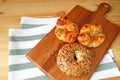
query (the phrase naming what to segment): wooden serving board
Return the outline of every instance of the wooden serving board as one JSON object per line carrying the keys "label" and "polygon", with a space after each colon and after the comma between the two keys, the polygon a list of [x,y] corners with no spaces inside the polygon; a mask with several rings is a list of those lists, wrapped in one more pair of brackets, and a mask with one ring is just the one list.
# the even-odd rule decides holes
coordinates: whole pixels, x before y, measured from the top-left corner
{"label": "wooden serving board", "polygon": [[120,31],[120,27],[112,23],[104,18],[105,13],[106,13],[110,10],[110,6],[109,5],[105,3],[101,3],[98,7],[98,9],[94,12],[92,12],[78,5],[73,8],[66,16],[68,17],[68,19],[75,23],[79,25],[80,28],[83,24],[90,23],[97,23],[101,25],[104,31],[106,37],[104,43],[100,46],[96,48],[90,48],[91,51],[95,52],[96,55],[98,55],[98,57],[94,64],[94,66],[92,66],[92,69],[90,73],[83,77],[71,77],[64,74],[66,73],[61,72],[56,63],[56,57],[60,48],[65,44],[65,43],[57,39],[55,35],[54,30],[55,28],[50,31],[33,49],[26,55],[27,58],[39,68],[48,75],[51,79],[56,80],[89,80],[92,75],[96,69],[102,59],[110,46],[115,38],[119,32]]}

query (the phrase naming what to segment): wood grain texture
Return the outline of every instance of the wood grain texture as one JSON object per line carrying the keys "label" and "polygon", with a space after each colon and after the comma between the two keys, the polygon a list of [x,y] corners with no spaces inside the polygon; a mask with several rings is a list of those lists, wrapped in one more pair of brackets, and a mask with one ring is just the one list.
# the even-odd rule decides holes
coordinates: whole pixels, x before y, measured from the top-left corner
{"label": "wood grain texture", "polygon": [[[106,19],[107,19],[112,22],[120,26],[120,0],[86,0],[0,0],[0,28],[1,26],[0,33],[0,45],[3,45],[1,46],[0,47],[0,72],[1,70],[0,76],[2,80],[8,80],[8,29],[11,28],[19,28],[21,16],[39,17],[52,17],[61,16],[66,14],[76,5],[80,5],[88,9],[88,10],[95,11],[100,3],[105,2],[111,5],[112,7],[111,11],[105,15]],[[120,32],[117,37],[113,43],[111,47],[114,53],[115,59],[118,65],[118,66],[120,70],[120,46],[119,48],[120,42]]]}
{"label": "wood grain texture", "polygon": [[[113,41],[116,37],[117,35],[120,31],[120,26],[118,26],[105,19],[104,16],[111,8],[110,5],[109,5],[105,3],[101,3],[98,7],[96,11],[94,12],[92,12],[78,5],[73,8],[66,16],[69,20],[75,23],[81,28],[82,26],[83,25],[87,23],[96,24],[96,23],[101,25],[103,29],[105,36],[106,37],[104,42],[101,46],[94,48],[88,48],[98,56],[97,59],[93,65],[91,70],[90,73],[83,77],[71,77],[66,75],[62,72],[61,72],[56,63],[56,57],[60,48],[65,44],[64,42],[57,39],[55,35],[55,28],[51,31],[28,53],[26,57],[32,62],[39,68],[45,72],[51,79],[56,80],[80,80],[89,80],[92,75],[101,61],[108,49],[111,45]],[[50,53],[50,52],[52,52],[51,56]],[[57,74],[59,75],[56,75]]]}

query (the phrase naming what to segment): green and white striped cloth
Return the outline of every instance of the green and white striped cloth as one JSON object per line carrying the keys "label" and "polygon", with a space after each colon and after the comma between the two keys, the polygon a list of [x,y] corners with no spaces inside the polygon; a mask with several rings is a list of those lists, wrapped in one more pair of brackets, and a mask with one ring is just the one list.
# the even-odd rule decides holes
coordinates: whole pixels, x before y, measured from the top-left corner
{"label": "green and white striped cloth", "polygon": [[[9,65],[8,63],[9,67],[8,78],[10,80],[50,80],[50,78],[48,77],[40,70],[25,57],[25,56],[40,40],[55,26],[57,18],[38,18],[22,17],[21,22],[21,29],[9,29]],[[91,78],[91,80],[96,80],[104,78],[112,77],[116,76],[120,76],[120,73],[114,60],[114,58],[112,54],[112,50],[110,48],[108,51],[99,65],[99,66],[96,71]]]}

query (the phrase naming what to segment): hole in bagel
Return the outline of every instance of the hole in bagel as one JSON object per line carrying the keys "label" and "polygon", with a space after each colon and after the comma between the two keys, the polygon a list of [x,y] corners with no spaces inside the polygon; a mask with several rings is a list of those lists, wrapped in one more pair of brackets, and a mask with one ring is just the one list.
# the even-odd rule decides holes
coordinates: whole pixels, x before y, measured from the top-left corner
{"label": "hole in bagel", "polygon": [[82,53],[80,52],[82,51],[76,50],[74,53],[74,60],[77,60],[75,61],[80,62],[83,58],[84,57]]}
{"label": "hole in bagel", "polygon": [[74,56],[74,60],[77,60],[77,58],[75,54]]}

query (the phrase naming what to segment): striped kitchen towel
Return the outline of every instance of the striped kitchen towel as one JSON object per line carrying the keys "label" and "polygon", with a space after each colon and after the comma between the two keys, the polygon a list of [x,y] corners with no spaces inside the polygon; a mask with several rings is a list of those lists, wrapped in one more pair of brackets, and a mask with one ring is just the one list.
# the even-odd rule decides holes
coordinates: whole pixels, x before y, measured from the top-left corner
{"label": "striped kitchen towel", "polygon": [[[50,80],[50,78],[48,77],[40,70],[25,57],[26,54],[42,39],[55,25],[57,18],[38,18],[22,17],[21,22],[21,29],[9,29],[9,65],[8,63],[9,67],[8,78],[10,80]],[[95,80],[105,78],[117,76],[120,76],[120,73],[115,62],[114,61],[114,57],[110,48],[99,65],[96,71],[91,78],[91,80]]]}

